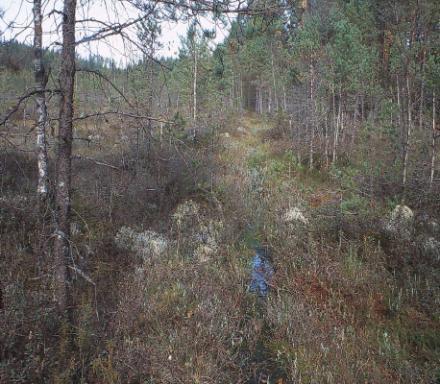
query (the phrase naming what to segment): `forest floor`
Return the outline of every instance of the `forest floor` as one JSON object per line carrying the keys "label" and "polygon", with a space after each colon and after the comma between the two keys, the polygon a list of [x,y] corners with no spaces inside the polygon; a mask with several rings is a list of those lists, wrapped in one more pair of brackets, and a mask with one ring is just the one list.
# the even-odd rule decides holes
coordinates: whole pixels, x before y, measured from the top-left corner
{"label": "forest floor", "polygon": [[[41,272],[34,265],[43,236],[33,200],[35,180],[35,158],[23,156],[19,164],[16,152],[6,158],[4,179],[5,197],[1,202],[2,268],[8,271],[3,280],[6,308],[2,339],[4,361],[0,373],[0,382],[67,382],[74,374],[91,383],[277,383],[435,383],[439,376],[440,327],[438,319],[439,259],[422,254],[413,241],[389,239],[380,230],[394,206],[359,191],[355,166],[309,171],[293,152],[291,139],[276,127],[276,120],[248,114],[231,119],[223,131],[201,137],[196,144],[182,133],[182,139],[174,137],[138,144],[135,127],[129,127],[133,137],[123,138],[127,131],[103,131],[99,145],[86,142],[77,144],[73,175],[75,188],[72,231],[73,257],[86,276],[74,275],[75,319],[77,357],[67,346],[66,335],[56,333],[57,318],[49,295],[52,280],[40,278]],[[271,248],[275,272],[270,292],[263,302],[248,292],[254,247],[263,244]],[[51,263],[46,263],[47,276],[51,276]],[[6,196],[26,196],[20,201]],[[97,135],[86,130],[81,135]]]}
{"label": "forest floor", "polygon": [[432,260],[420,258],[415,248],[405,241],[389,241],[383,234],[382,229],[392,207],[387,203],[362,194],[356,187],[356,171],[349,167],[339,170],[308,171],[293,154],[285,137],[273,134],[275,122],[248,115],[238,121],[235,128],[223,133],[224,150],[219,153],[219,163],[224,171],[217,181],[217,187],[223,184],[227,185],[233,199],[239,199],[242,211],[229,213],[245,223],[241,241],[249,264],[253,245],[267,244],[273,252],[276,272],[271,293],[266,304],[264,324],[269,327],[260,336],[267,359],[272,361],[271,370],[284,366],[286,377],[296,377],[299,382],[407,382],[411,381],[428,382],[438,375],[434,363],[438,360],[439,332],[438,312],[427,303],[438,294]]}

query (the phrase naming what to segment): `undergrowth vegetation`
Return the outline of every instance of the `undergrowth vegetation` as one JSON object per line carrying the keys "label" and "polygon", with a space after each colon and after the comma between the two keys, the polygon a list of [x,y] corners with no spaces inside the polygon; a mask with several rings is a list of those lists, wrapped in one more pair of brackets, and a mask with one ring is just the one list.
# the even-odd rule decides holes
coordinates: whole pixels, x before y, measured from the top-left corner
{"label": "undergrowth vegetation", "polygon": [[[0,162],[0,383],[229,384],[403,383],[440,384],[440,204],[438,98],[440,91],[439,29],[440,9],[434,0],[249,0],[160,0],[20,2],[10,0],[0,14]],[[179,44],[162,44],[165,30],[176,36],[183,25],[187,29]],[[111,58],[92,54],[110,48]],[[205,20],[216,26],[207,31]]]}
{"label": "undergrowth vegetation", "polygon": [[[392,239],[381,229],[395,203],[390,199],[379,200],[363,192],[364,169],[352,163],[324,171],[308,171],[285,143],[285,134],[271,134],[271,123],[249,116],[239,121],[232,121],[218,134],[207,134],[196,143],[169,137],[146,149],[132,144],[107,152],[105,139],[95,152],[93,168],[85,154],[74,162],[75,191],[73,208],[72,251],[75,261],[73,286],[75,309],[74,351],[51,302],[51,254],[43,251],[52,240],[48,229],[51,207],[43,218],[35,212],[32,188],[35,178],[31,155],[14,162],[16,155],[5,153],[2,159],[1,243],[2,293],[3,297],[0,376],[3,382],[69,382],[73,380],[91,383],[209,383],[254,382],[267,375],[274,383],[436,382],[439,378],[438,363],[440,346],[439,309],[439,256],[430,258],[411,241]],[[264,243],[272,248],[275,273],[268,299],[262,301],[247,291],[252,247]],[[167,249],[159,254],[144,253],[141,259],[134,249],[118,247],[117,234],[122,228],[159,234]],[[86,154],[90,149],[85,143],[77,152]]]}

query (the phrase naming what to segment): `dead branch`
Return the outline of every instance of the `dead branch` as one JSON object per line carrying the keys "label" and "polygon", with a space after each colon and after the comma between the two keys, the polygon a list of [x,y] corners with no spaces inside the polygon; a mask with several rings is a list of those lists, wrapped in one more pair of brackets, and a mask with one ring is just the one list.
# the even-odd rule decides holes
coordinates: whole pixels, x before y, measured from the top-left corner
{"label": "dead branch", "polygon": [[93,285],[96,286],[96,283],[86,274],[80,269],[78,267],[74,266],[69,266],[70,270],[71,269],[80,276],[88,282]]}
{"label": "dead branch", "polygon": [[75,155],[71,158],[80,160],[82,159],[87,160],[93,162],[98,165],[105,166],[119,171],[122,169],[118,167],[104,162],[100,161],[87,157],[79,155]]}
{"label": "dead branch", "polygon": [[109,78],[99,71],[90,69],[82,68],[77,68],[76,71],[79,72],[83,72],[93,74],[104,80],[109,83],[114,90],[118,93],[131,108],[135,108],[133,106],[123,93]]}
{"label": "dead branch", "polygon": [[48,93],[56,93],[60,91],[58,90],[48,90],[50,89],[42,90],[36,90],[34,89],[26,94],[19,97],[17,102],[6,114],[0,121],[0,126],[6,124],[6,122],[10,119],[13,114],[17,112],[23,102],[25,101],[36,94],[43,92]]}
{"label": "dead branch", "polygon": [[106,111],[104,112],[100,112],[89,114],[74,118],[73,120],[76,121],[82,120],[93,117],[97,117],[109,115],[118,115],[126,117],[128,117],[136,119],[142,119],[152,121],[154,121],[167,124],[175,124],[175,122],[154,117],[143,115],[139,115],[132,113],[117,111]]}

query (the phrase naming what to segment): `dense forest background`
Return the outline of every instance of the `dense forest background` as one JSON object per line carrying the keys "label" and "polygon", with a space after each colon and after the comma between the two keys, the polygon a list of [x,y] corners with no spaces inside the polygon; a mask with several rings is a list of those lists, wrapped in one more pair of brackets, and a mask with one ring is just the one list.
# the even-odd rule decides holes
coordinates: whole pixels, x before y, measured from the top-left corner
{"label": "dense forest background", "polygon": [[[47,107],[48,196],[41,200],[37,193],[38,175],[35,132],[40,110],[35,102],[35,48],[14,40],[0,42],[0,182],[1,290],[0,381],[13,383],[60,382],[117,383],[439,383],[440,346],[440,186],[438,104],[440,89],[440,6],[433,0],[250,1],[246,12],[236,12],[224,28],[229,30],[223,43],[214,44],[214,31],[203,29],[195,10],[185,19],[189,26],[177,57],[158,57],[160,27],[150,18],[137,24],[137,43],[144,59],[122,68],[112,58],[77,56],[73,98],[72,191],[65,287],[70,305],[61,314],[57,304],[56,252],[53,248],[57,220],[53,199],[58,187],[60,124],[59,106],[63,61],[60,50],[45,49],[43,55],[47,77],[44,91]],[[247,291],[252,248],[262,244],[272,249],[275,272],[269,296],[263,302]]]}

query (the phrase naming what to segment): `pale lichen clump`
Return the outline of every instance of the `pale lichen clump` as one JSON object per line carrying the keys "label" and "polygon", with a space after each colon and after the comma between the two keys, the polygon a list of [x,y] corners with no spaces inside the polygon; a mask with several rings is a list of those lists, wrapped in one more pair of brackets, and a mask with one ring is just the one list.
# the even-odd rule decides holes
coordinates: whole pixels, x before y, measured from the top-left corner
{"label": "pale lichen clump", "polygon": [[391,213],[388,221],[385,228],[390,234],[401,239],[410,240],[413,235],[414,231],[414,213],[408,206],[402,205],[397,205]]}
{"label": "pale lichen clump", "polygon": [[172,216],[174,222],[178,228],[182,228],[185,224],[189,224],[189,223],[193,218],[197,217],[200,209],[199,205],[192,200],[188,200],[178,206]]}
{"label": "pale lichen clump", "polygon": [[13,194],[15,195],[6,195],[0,196],[0,203],[11,204],[11,205],[18,204],[24,204],[28,202],[29,200],[29,196],[23,195]]}
{"label": "pale lichen clump", "polygon": [[164,236],[156,232],[149,230],[142,232],[135,232],[132,228],[124,226],[120,228],[115,237],[115,244],[121,249],[133,251],[144,260],[154,257],[158,257],[164,255],[168,249],[169,245],[168,239]]}
{"label": "pale lichen clump", "polygon": [[284,213],[283,218],[284,222],[288,223],[289,224],[299,223],[304,225],[308,225],[309,224],[309,220],[307,218],[304,214],[302,210],[297,207],[293,207],[288,210]]}
{"label": "pale lichen clump", "polygon": [[219,220],[209,219],[203,214],[200,205],[190,199],[179,205],[172,216],[177,234],[179,246],[190,252],[195,259],[201,262],[208,262],[219,249],[220,240],[224,229],[223,222]]}
{"label": "pale lichen clump", "polygon": [[211,256],[217,252],[219,248],[219,240],[221,237],[223,230],[223,222],[214,220],[209,220],[208,224],[200,223],[196,233],[195,232],[194,239],[197,245],[197,246],[194,252],[194,255],[199,261],[204,262],[209,260]]}

